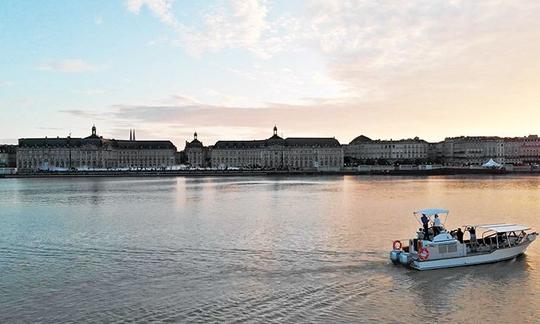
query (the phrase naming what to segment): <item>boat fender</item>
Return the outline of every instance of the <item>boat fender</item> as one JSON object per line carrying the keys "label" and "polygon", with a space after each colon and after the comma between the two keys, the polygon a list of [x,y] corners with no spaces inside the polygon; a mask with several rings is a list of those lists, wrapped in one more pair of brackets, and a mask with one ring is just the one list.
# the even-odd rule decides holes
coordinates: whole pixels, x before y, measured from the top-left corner
{"label": "boat fender", "polygon": [[423,248],[419,251],[418,256],[421,261],[424,261],[428,259],[429,257],[429,250],[425,248]]}
{"label": "boat fender", "polygon": [[395,240],[394,242],[393,240],[393,249],[396,250],[401,250],[402,246],[402,244],[399,240]]}

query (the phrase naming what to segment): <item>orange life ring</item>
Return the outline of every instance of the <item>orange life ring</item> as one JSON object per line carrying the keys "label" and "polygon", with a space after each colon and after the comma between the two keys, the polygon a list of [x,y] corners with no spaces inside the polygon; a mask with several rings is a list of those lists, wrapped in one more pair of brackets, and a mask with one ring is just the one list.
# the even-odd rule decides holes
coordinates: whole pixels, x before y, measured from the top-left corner
{"label": "orange life ring", "polygon": [[428,249],[423,247],[419,252],[418,254],[418,258],[422,261],[424,261],[428,259],[429,257],[429,251]]}
{"label": "orange life ring", "polygon": [[401,250],[402,246],[402,244],[399,240],[395,240],[393,243],[393,249],[396,250]]}

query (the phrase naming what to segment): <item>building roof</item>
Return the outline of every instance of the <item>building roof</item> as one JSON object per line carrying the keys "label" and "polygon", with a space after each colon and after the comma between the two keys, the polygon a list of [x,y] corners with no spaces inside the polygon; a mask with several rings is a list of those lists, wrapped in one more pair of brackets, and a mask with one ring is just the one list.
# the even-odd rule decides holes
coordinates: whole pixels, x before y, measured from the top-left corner
{"label": "building roof", "polygon": [[93,145],[101,147],[106,145],[110,145],[114,148],[125,149],[172,149],[176,150],[176,148],[172,142],[168,141],[133,141],[125,140],[105,139],[95,136],[91,136],[86,138],[25,138],[19,139],[19,147],[23,148],[34,147],[81,147],[85,145]]}
{"label": "building roof", "polygon": [[341,147],[341,145],[337,139],[333,138],[316,138],[312,137],[300,138],[295,138],[291,137],[285,139],[286,146],[307,146],[330,147]]}
{"label": "building roof", "polygon": [[266,140],[238,141],[234,141],[222,140],[217,142],[214,146],[215,149],[246,149],[261,148],[274,145],[293,146],[325,147],[341,147],[340,143],[334,138],[289,138],[283,139],[275,134],[274,136]]}
{"label": "building roof", "polygon": [[72,137],[62,138],[58,137],[54,138],[25,138],[19,139],[19,147],[25,148],[26,147],[81,147],[87,145],[92,145],[100,147],[105,146],[109,146],[120,149],[174,149],[176,152],[176,148],[173,143],[167,140],[160,140],[140,141],[134,140],[134,129],[132,134],[130,130],[131,139],[129,140],[104,139],[102,136],[98,136],[95,125],[93,125],[90,136],[83,138],[70,138]]}
{"label": "building roof", "polygon": [[253,140],[249,141],[237,140],[219,140],[221,141],[216,142],[213,148],[218,149],[226,149],[247,148],[257,148],[262,147],[264,146],[265,140]]}
{"label": "building roof", "polygon": [[49,138],[23,138],[18,140],[19,147],[23,148],[28,147],[67,147],[65,146],[77,147],[82,145],[82,138]]}
{"label": "building roof", "polygon": [[[265,145],[284,145],[284,139],[276,134],[274,134],[274,135],[265,141]],[[277,130],[275,127],[275,132],[277,132]]]}
{"label": "building roof", "polygon": [[185,148],[203,148],[204,146],[202,142],[197,139],[195,139],[190,142],[186,141]]}
{"label": "building roof", "polygon": [[351,141],[350,144],[355,145],[353,144],[357,144],[369,142],[373,141],[368,137],[363,135],[360,135]]}
{"label": "building roof", "polygon": [[113,147],[124,149],[172,149],[176,150],[176,148],[172,142],[167,140],[135,140],[131,141],[127,140],[116,140],[112,139],[114,140],[109,140],[113,143]]}
{"label": "building roof", "polygon": [[392,140],[393,139],[387,140],[373,140],[363,135],[361,135],[353,139],[349,144],[349,145],[370,144],[370,143],[375,144],[387,144],[408,143],[425,143],[427,144],[428,142],[417,137],[413,138],[406,139]]}

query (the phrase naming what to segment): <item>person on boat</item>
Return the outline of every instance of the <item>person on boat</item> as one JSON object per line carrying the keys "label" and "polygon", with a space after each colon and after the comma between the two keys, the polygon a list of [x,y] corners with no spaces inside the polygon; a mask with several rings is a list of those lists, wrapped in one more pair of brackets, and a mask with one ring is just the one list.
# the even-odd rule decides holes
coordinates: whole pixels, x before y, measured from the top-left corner
{"label": "person on boat", "polygon": [[429,235],[428,231],[429,227],[429,221],[428,217],[424,214],[422,214],[421,220],[423,225],[424,235],[424,239],[429,240]]}
{"label": "person on boat", "polygon": [[457,239],[462,245],[463,243],[464,232],[460,229],[462,228],[458,228],[456,234]]}
{"label": "person on boat", "polygon": [[466,229],[469,231],[470,237],[470,243],[471,251],[474,252],[476,251],[476,246],[477,242],[476,237],[476,233],[475,228],[471,226]]}
{"label": "person on boat", "polygon": [[470,239],[471,243],[476,242],[476,233],[475,228],[471,226],[472,227],[469,227]]}
{"label": "person on boat", "polygon": [[440,219],[436,213],[434,216],[433,224],[434,236],[436,236],[441,232],[442,228],[442,224]]}

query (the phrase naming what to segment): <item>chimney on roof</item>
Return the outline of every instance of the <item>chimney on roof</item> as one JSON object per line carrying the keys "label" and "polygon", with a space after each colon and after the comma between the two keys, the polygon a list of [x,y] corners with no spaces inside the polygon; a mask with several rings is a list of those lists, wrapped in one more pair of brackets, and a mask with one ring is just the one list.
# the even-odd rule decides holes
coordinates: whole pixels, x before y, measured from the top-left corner
{"label": "chimney on roof", "polygon": [[132,140],[135,141],[136,140],[135,129],[133,129],[133,136],[132,134],[133,138]]}

